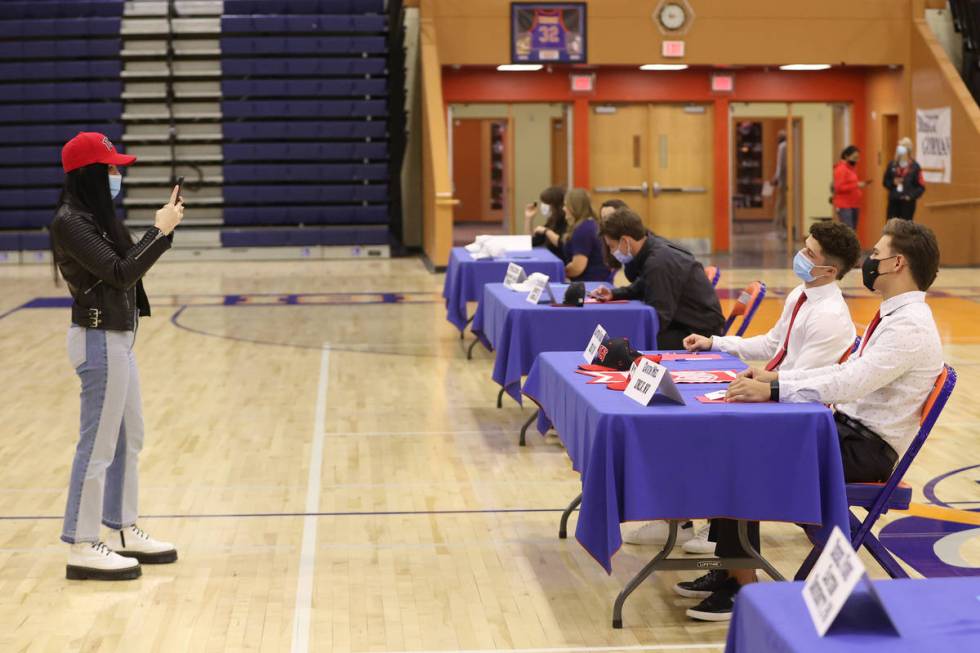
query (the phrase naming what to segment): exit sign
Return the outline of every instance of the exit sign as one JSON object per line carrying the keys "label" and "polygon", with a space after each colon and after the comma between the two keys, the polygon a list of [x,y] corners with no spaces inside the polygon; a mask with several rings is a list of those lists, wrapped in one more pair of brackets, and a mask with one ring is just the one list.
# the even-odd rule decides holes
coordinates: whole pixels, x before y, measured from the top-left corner
{"label": "exit sign", "polygon": [[714,92],[730,93],[734,91],[734,74],[714,74],[711,78],[711,90]]}
{"label": "exit sign", "polygon": [[685,56],[685,41],[665,41],[662,42],[662,56],[666,58],[680,58]]}
{"label": "exit sign", "polygon": [[595,81],[595,74],[570,74],[571,84],[571,90],[574,92],[590,92],[594,91]]}

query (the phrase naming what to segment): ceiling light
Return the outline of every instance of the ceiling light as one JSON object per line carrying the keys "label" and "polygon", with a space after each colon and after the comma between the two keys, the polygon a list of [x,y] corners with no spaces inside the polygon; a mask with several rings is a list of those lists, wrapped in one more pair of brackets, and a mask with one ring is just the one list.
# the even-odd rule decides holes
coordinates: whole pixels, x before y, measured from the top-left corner
{"label": "ceiling light", "polygon": [[825,70],[831,68],[831,65],[827,64],[792,64],[786,65],[779,66],[780,70],[789,71],[816,71]]}
{"label": "ceiling light", "polygon": [[640,65],[640,70],[649,71],[677,71],[689,68],[687,64],[646,64],[641,66]]}
{"label": "ceiling light", "polygon": [[528,71],[540,71],[544,66],[540,64],[505,64],[497,66],[497,71],[511,72]]}

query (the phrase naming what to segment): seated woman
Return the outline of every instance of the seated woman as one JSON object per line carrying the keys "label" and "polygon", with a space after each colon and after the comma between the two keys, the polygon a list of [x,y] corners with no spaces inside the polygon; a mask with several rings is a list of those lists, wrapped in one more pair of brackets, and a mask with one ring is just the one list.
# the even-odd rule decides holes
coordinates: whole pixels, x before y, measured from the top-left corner
{"label": "seated woman", "polygon": [[531,231],[531,224],[537,214],[545,219],[545,223],[534,228],[532,232],[532,247],[539,247],[545,246],[557,257],[565,261],[563,249],[559,244],[553,244],[544,234],[548,230],[558,235],[559,240],[566,232],[568,223],[564,211],[564,202],[565,190],[561,187],[553,186],[545,189],[540,193],[539,202],[527,205],[525,209],[525,231]]}
{"label": "seated woman", "polygon": [[598,235],[599,227],[587,190],[571,189],[565,194],[564,211],[569,220],[567,230],[563,237],[553,230],[545,228],[542,232],[552,246],[563,246],[566,278],[570,281],[608,281],[611,276],[611,270],[605,263],[602,245]]}

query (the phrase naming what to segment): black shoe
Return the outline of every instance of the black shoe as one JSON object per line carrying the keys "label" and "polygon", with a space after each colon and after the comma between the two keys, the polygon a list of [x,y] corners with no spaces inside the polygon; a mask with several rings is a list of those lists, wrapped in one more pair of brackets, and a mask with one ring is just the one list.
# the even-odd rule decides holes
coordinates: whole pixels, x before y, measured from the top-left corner
{"label": "black shoe", "polygon": [[718,590],[724,587],[729,577],[727,570],[723,569],[716,569],[692,581],[686,581],[677,583],[674,587],[674,591],[679,595],[685,598],[691,598],[704,599],[709,597]]}
{"label": "black shoe", "polygon": [[727,580],[724,586],[696,606],[686,611],[687,616],[695,620],[715,622],[730,621],[736,595],[741,587],[736,580],[732,578]]}

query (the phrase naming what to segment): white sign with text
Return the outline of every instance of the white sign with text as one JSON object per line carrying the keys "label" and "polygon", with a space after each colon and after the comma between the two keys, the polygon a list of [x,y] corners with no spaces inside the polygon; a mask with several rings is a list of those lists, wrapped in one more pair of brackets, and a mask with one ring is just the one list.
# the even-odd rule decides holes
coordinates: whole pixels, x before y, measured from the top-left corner
{"label": "white sign with text", "polygon": [[548,286],[549,277],[541,273],[534,273],[529,277],[528,281],[532,286],[530,291],[526,299],[528,303],[534,304],[538,303],[542,295]]}
{"label": "white sign with text", "polygon": [[513,289],[518,284],[524,281],[527,277],[523,267],[515,263],[509,263],[504,280],[504,286],[509,289]]}
{"label": "white sign with text", "polygon": [[675,402],[681,404],[685,403],[665,367],[648,359],[641,359],[635,368],[625,391],[626,396],[642,405],[647,406],[658,391],[663,395]]}
{"label": "white sign with text", "polygon": [[595,329],[589,342],[583,354],[586,364],[592,364],[596,354],[602,342],[608,334],[602,325],[598,324]]}

